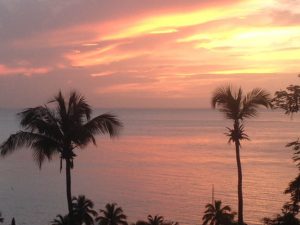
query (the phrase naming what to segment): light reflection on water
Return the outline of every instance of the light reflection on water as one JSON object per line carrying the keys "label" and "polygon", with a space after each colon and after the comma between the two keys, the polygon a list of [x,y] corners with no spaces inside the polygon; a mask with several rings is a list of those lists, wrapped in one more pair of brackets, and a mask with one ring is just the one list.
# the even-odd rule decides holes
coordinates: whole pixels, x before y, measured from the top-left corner
{"label": "light reflection on water", "polygon": [[[162,214],[165,218],[178,221],[182,224],[200,224],[205,204],[211,201],[211,188],[213,183],[215,188],[215,197],[237,209],[235,152],[232,146],[227,144],[224,127],[231,125],[224,120],[220,114],[207,110],[111,110],[120,116],[125,126],[120,137],[111,141],[106,137],[99,137],[97,147],[90,145],[85,149],[78,152],[79,157],[75,160],[75,168],[73,172],[73,195],[84,194],[94,201],[97,209],[102,208],[106,202],[117,202],[124,210],[131,222],[140,219],[145,219],[148,214]],[[288,182],[296,176],[297,171],[291,160],[291,152],[283,146],[288,142],[296,139],[299,126],[299,121],[295,119],[291,121],[281,113],[269,112],[262,114],[260,118],[247,122],[246,129],[252,141],[244,142],[241,154],[244,174],[245,221],[249,224],[259,224],[262,217],[279,213],[282,205],[288,198],[282,193],[287,186]],[[0,162],[1,173],[0,180],[0,208],[5,218],[16,217],[18,224],[44,225],[57,215],[66,213],[64,173],[59,173],[59,159],[46,163],[41,171],[32,162],[30,151],[21,151]],[[18,128],[12,112],[0,111],[0,136],[2,140]]]}

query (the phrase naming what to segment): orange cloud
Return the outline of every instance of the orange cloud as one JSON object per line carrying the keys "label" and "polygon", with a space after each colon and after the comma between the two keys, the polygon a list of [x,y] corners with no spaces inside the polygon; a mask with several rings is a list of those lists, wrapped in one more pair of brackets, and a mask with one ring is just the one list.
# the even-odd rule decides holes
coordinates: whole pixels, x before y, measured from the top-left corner
{"label": "orange cloud", "polygon": [[28,76],[35,74],[44,74],[49,72],[50,70],[49,68],[41,67],[7,67],[6,65],[0,64],[0,75],[18,74],[20,74]]}

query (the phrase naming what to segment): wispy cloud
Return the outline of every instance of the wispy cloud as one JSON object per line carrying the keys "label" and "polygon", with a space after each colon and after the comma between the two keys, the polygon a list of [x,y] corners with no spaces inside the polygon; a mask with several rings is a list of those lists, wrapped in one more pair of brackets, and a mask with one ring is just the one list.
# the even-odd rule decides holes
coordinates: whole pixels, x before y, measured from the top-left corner
{"label": "wispy cloud", "polygon": [[[0,0],[0,36],[2,40],[0,58],[0,75],[5,75],[6,79],[16,79],[15,75],[19,74],[32,77],[32,82],[37,82],[34,75],[42,74],[45,80],[50,80],[57,74],[55,78],[63,77],[60,83],[53,85],[53,91],[59,84],[63,87],[75,86],[88,92],[94,99],[102,95],[115,100],[121,92],[125,103],[131,100],[137,104],[142,104],[140,98],[149,99],[148,104],[153,104],[178,98],[189,99],[189,105],[199,92],[199,86],[207,97],[212,87],[225,81],[246,83],[244,79],[239,79],[240,74],[246,74],[248,78],[273,74],[284,79],[280,74],[297,74],[299,70],[300,38],[300,7],[291,0],[253,0],[239,1],[233,0],[213,1],[203,1],[191,0],[176,2],[170,0],[162,1],[135,0],[123,2],[113,0],[109,2],[101,1],[88,2],[80,0],[67,2],[55,1],[40,1],[28,0],[27,5],[22,1],[14,1]],[[280,78],[273,85],[281,85]],[[205,77],[198,83],[200,76]],[[119,7],[113,7],[118,2]]]}

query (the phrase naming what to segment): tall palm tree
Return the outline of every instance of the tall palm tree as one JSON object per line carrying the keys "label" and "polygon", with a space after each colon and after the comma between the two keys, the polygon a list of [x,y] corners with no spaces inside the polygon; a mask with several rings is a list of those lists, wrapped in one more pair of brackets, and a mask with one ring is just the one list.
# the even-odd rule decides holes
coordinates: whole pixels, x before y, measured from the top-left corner
{"label": "tall palm tree", "polygon": [[126,222],[127,216],[123,213],[123,209],[121,207],[117,207],[117,204],[115,203],[109,204],[109,203],[105,205],[105,210],[100,210],[101,215],[99,217],[95,218],[99,225],[128,225],[127,220]]}
{"label": "tall palm tree", "polygon": [[51,220],[51,225],[68,225],[70,224],[70,220],[68,215],[66,215],[64,216],[60,215],[55,216],[58,217],[52,221]]}
{"label": "tall palm tree", "polygon": [[79,195],[77,199],[77,197],[73,197],[72,201],[73,203],[73,209],[74,217],[76,221],[79,225],[82,225],[83,223],[86,225],[93,225],[94,223],[94,218],[97,214],[97,213],[94,209],[93,211],[94,204],[91,200],[87,199],[84,195]]}
{"label": "tall palm tree", "polygon": [[1,146],[1,155],[5,156],[24,146],[32,149],[33,153],[34,159],[38,164],[40,168],[45,159],[51,160],[54,155],[59,154],[60,158],[60,171],[62,168],[62,161],[66,161],[66,189],[69,215],[72,221],[72,211],[71,176],[71,169],[73,169],[73,161],[76,156],[74,152],[75,149],[84,147],[91,142],[96,145],[95,134],[108,134],[112,137],[118,134],[118,130],[122,125],[120,121],[113,115],[109,114],[103,114],[91,119],[92,110],[86,99],[75,91],[71,93],[67,102],[60,91],[48,104],[27,109],[18,114],[23,130],[11,135]]}
{"label": "tall palm tree", "polygon": [[151,225],[162,225],[164,222],[164,217],[157,215],[156,215],[153,217],[152,215],[148,215],[148,224]]}
{"label": "tall palm tree", "polygon": [[220,112],[224,114],[227,119],[233,121],[233,128],[227,128],[229,132],[227,135],[229,138],[229,142],[233,142],[235,145],[236,154],[236,158],[238,173],[238,225],[244,225],[243,214],[243,204],[242,181],[242,169],[241,165],[240,154],[241,140],[248,139],[248,135],[245,133],[243,121],[248,118],[256,117],[258,108],[261,106],[268,108],[272,107],[271,102],[270,94],[263,89],[255,88],[244,96],[242,89],[234,90],[229,86],[216,89],[213,95],[211,103],[213,108],[218,108]]}
{"label": "tall palm tree", "polygon": [[208,225],[206,224],[213,225],[228,225],[233,223],[233,221],[235,213],[231,211],[231,208],[227,205],[223,207],[222,206],[222,202],[220,201],[215,201],[214,204],[207,204],[205,213],[202,219],[203,221],[203,225]]}

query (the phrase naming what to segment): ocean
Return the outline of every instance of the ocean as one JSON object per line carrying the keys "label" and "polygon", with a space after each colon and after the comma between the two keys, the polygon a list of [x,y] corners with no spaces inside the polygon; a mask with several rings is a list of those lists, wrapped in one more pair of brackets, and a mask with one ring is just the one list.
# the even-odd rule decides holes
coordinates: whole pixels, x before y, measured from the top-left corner
{"label": "ocean", "polygon": [[[97,146],[89,145],[84,149],[76,151],[77,155],[72,173],[72,181],[73,195],[83,194],[94,201],[96,210],[104,208],[105,204],[114,202],[122,207],[130,222],[134,222],[138,219],[146,219],[148,215],[161,215],[168,220],[178,221],[181,225],[202,224],[202,218],[206,203],[212,202],[212,186],[214,186],[214,200],[222,200],[224,205],[229,205],[237,212],[237,175],[234,145],[228,143],[225,127],[231,127],[231,122],[224,119],[221,113],[207,109],[111,109],[109,110],[94,110],[94,116],[107,111],[117,115],[125,123],[120,136],[111,140],[108,136],[97,136]],[[283,192],[288,184],[297,175],[298,170],[292,161],[292,150],[285,147],[286,143],[297,139],[300,129],[300,121],[295,114],[293,119],[282,112],[272,111],[263,111],[258,118],[246,121],[245,129],[251,140],[242,142],[241,157],[243,170],[244,218],[249,225],[262,224],[261,218],[279,213],[282,206],[289,198]],[[14,216],[18,225],[47,225],[58,214],[66,214],[67,208],[65,189],[65,171],[59,172],[59,157],[55,158],[50,162],[46,162],[40,171],[33,160],[30,149],[22,149],[0,160],[0,210],[8,225]],[[16,115],[17,110],[0,109],[0,138],[1,142],[20,129]]]}

